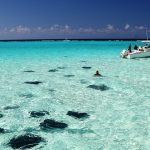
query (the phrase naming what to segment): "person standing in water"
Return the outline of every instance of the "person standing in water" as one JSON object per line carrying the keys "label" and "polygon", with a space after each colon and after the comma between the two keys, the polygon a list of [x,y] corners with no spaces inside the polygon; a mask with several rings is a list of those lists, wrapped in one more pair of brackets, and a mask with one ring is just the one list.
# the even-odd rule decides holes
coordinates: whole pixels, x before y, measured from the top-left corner
{"label": "person standing in water", "polygon": [[138,46],[136,44],[134,47],[134,50],[138,50]]}
{"label": "person standing in water", "polygon": [[128,52],[131,53],[132,53],[131,47],[131,43],[128,48]]}

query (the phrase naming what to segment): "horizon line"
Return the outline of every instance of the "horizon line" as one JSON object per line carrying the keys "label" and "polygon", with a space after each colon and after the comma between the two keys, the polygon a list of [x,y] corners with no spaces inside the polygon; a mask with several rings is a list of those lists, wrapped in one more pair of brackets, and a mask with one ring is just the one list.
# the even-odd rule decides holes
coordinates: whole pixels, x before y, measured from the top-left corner
{"label": "horizon line", "polygon": [[119,41],[133,41],[144,40],[148,40],[144,38],[139,39],[141,38],[133,38],[135,39],[131,38],[69,38],[71,39],[65,38],[66,39],[62,38],[59,38],[61,39],[55,38],[57,39],[53,38],[55,39],[8,39],[0,40],[0,42],[6,42],[13,41],[11,42],[15,41],[13,42],[18,41],[77,41],[75,40],[80,41],[110,41],[108,40],[114,41],[118,40]]}

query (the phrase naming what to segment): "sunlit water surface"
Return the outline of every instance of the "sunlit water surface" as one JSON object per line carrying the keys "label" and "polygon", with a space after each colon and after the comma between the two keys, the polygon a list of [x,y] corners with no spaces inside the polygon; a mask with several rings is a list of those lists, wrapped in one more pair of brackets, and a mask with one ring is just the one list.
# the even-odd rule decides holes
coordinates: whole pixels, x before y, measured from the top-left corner
{"label": "sunlit water surface", "polygon": [[[127,48],[130,43],[134,46],[135,42],[111,42],[91,41],[83,42],[75,41],[73,42],[0,42],[0,113],[4,115],[0,120],[0,127],[5,129],[9,132],[0,135],[0,150],[12,150],[7,144],[12,137],[29,132],[43,137],[46,141],[31,149],[56,150],[149,150],[150,146],[150,62],[150,58],[129,60],[120,58],[119,54],[121,50]],[[46,118],[53,119],[64,122],[68,124],[68,128],[61,131],[45,132],[39,128],[39,124]],[[74,111],[85,112],[89,114],[89,118],[80,120],[66,115],[69,110]],[[29,111],[39,111],[41,110],[47,111],[51,114],[40,118],[30,118]],[[87,88],[88,85],[94,85],[105,84],[111,89],[103,91]],[[41,81],[42,83],[38,85],[25,84],[26,81]],[[103,77],[94,77],[95,70],[99,70]],[[20,106],[15,109],[4,110],[5,106]],[[58,69],[58,72],[47,72],[51,69]],[[83,66],[93,67],[90,69],[82,69]],[[36,71],[34,72],[23,72],[28,70]],[[75,75],[71,77],[65,77],[65,75]],[[58,67],[64,67],[59,70]]]}

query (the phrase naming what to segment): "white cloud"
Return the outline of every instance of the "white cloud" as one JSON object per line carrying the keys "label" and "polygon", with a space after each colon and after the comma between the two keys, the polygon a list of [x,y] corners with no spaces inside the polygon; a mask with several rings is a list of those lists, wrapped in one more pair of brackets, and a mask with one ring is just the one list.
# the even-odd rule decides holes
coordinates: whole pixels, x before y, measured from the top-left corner
{"label": "white cloud", "polygon": [[45,30],[53,32],[53,31],[57,32],[60,31],[61,27],[61,25],[57,24],[53,25],[48,28],[45,28]]}
{"label": "white cloud", "polygon": [[54,28],[57,28],[61,26],[59,24],[55,24],[54,26],[53,24]]}
{"label": "white cloud", "polygon": [[[90,27],[73,27],[67,24],[65,25],[54,24],[54,25],[49,26],[45,27],[39,26],[31,28],[28,27],[23,25],[19,25],[14,27],[9,27],[1,28],[0,30],[0,34],[3,35],[9,35],[16,36],[20,35],[27,36],[36,36],[34,37],[41,36],[45,36],[49,37],[56,36],[60,37],[64,35],[76,35],[74,36],[81,35],[85,36],[88,35],[95,35],[100,37],[102,35],[108,36],[105,34],[112,35],[126,35],[130,33],[143,32],[142,30],[146,28],[145,27],[141,25],[142,26],[136,26],[132,27],[128,24],[126,24],[123,26],[118,28],[118,27],[111,24],[108,24],[103,27],[98,28]],[[30,34],[31,32],[32,34],[32,35]]]}
{"label": "white cloud", "polygon": [[114,28],[114,26],[110,24],[109,23],[106,27],[107,30],[113,30]]}
{"label": "white cloud", "polygon": [[8,28],[6,26],[3,31],[6,32],[8,32]]}
{"label": "white cloud", "polygon": [[140,30],[142,30],[146,28],[143,26],[135,26],[135,29]]}
{"label": "white cloud", "polygon": [[126,30],[128,30],[130,27],[129,23],[128,25],[127,23],[124,28]]}
{"label": "white cloud", "polygon": [[54,31],[55,28],[54,27],[50,27],[50,31]]}
{"label": "white cloud", "polygon": [[37,27],[37,30],[41,31],[42,29],[42,27]]}
{"label": "white cloud", "polygon": [[65,29],[69,29],[69,26],[67,25],[65,25]]}
{"label": "white cloud", "polygon": [[16,27],[16,32],[19,33],[30,33],[31,29],[27,27],[24,27],[20,25]]}
{"label": "white cloud", "polygon": [[80,33],[94,33],[95,31],[95,29],[93,28],[78,28],[76,31]]}
{"label": "white cloud", "polygon": [[15,28],[11,28],[10,30],[9,28],[9,32],[15,32],[16,31]]}

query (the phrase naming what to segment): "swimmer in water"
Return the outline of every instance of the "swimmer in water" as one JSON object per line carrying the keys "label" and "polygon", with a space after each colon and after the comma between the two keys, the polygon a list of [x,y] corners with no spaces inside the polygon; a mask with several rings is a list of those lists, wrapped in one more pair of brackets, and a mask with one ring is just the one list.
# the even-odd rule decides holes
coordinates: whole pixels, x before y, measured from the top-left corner
{"label": "swimmer in water", "polygon": [[95,74],[93,75],[96,76],[101,76],[101,75],[98,70],[97,70]]}

